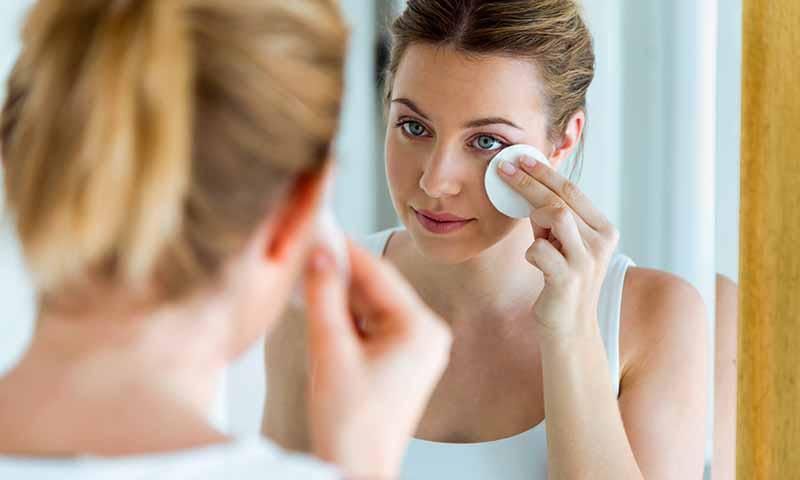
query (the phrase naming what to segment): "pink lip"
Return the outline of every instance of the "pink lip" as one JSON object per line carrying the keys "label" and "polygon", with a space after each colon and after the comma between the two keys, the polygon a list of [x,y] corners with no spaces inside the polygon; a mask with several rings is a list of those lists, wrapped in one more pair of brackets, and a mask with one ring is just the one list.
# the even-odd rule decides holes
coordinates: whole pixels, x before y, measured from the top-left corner
{"label": "pink lip", "polygon": [[[474,219],[463,219],[454,215],[445,213],[434,214],[433,212],[419,211],[412,209],[419,224],[431,233],[438,234],[445,234],[454,232],[461,229]],[[458,220],[441,220],[442,218],[456,219]]]}
{"label": "pink lip", "polygon": [[421,214],[429,218],[438,222],[465,222],[470,220],[445,212],[437,213],[425,210],[415,210],[416,212]]}

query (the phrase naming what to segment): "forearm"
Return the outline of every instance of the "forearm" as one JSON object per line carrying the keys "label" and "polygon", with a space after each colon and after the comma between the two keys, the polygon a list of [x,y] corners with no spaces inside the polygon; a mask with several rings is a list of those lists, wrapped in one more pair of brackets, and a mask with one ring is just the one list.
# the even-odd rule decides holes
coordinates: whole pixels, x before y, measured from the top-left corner
{"label": "forearm", "polygon": [[547,424],[548,452],[548,470],[550,479],[642,479],[641,475],[624,428],[608,369],[605,351],[599,331],[580,339],[541,341],[541,347],[544,377],[545,409]]}
{"label": "forearm", "polygon": [[262,422],[262,434],[287,450],[305,453],[309,453],[311,449],[306,408],[306,402],[304,396],[298,396],[293,398],[293,403],[284,398],[279,401],[275,398],[268,399],[265,404]]}
{"label": "forearm", "polygon": [[268,337],[265,346],[266,395],[262,420],[262,433],[286,449],[306,453],[310,451],[307,394],[308,365],[307,360],[305,317],[300,312],[289,310],[279,325]]}

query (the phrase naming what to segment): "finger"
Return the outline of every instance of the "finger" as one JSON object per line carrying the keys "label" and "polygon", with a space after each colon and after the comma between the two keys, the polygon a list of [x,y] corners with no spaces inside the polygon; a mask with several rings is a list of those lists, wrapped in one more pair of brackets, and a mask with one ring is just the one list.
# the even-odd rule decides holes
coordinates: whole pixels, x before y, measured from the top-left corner
{"label": "finger", "polygon": [[586,245],[580,233],[573,213],[568,208],[563,208],[547,207],[534,210],[531,216],[531,221],[539,226],[550,229],[552,233],[561,244],[564,254],[568,261],[580,261],[586,256],[587,252]]}
{"label": "finger", "polygon": [[540,238],[547,238],[549,234],[550,234],[549,229],[542,227],[538,225],[531,220],[531,225],[533,230],[534,236],[534,240]]}
{"label": "finger", "polygon": [[565,277],[568,272],[568,265],[564,256],[554,247],[552,243],[545,239],[537,239],[526,253],[526,259],[543,273],[548,280],[557,280]]}
{"label": "finger", "polygon": [[313,251],[307,266],[304,281],[307,303],[309,351],[312,357],[312,365],[320,361],[333,361],[341,355],[346,355],[355,349],[357,333],[347,306],[346,287],[336,268],[331,253],[320,247]]}
{"label": "finger", "polygon": [[[501,162],[500,167],[500,174],[509,185],[529,202],[534,209],[550,207],[569,207],[569,205],[553,191],[524,170],[506,162]],[[587,237],[593,235],[594,231],[583,219],[578,216],[576,220],[580,229]],[[550,168],[541,164],[545,168]],[[522,157],[523,160],[527,157]]]}
{"label": "finger", "polygon": [[546,238],[560,253],[562,251],[563,247],[560,241],[555,237],[549,229]]}
{"label": "finger", "polygon": [[596,231],[601,232],[605,231],[609,224],[607,217],[598,209],[594,205],[588,197],[582,192],[578,186],[561,175],[554,169],[542,163],[523,156],[520,162],[520,166],[522,170],[554,193],[562,200],[589,226]]}
{"label": "finger", "polygon": [[387,262],[371,255],[351,242],[348,242],[348,247],[352,272],[350,290],[351,304],[354,308],[357,315],[365,314],[372,318],[378,318],[387,324],[378,326],[382,331],[391,330],[402,333],[412,326],[406,322],[419,320],[425,317],[424,313],[427,308],[413,289],[396,269]]}

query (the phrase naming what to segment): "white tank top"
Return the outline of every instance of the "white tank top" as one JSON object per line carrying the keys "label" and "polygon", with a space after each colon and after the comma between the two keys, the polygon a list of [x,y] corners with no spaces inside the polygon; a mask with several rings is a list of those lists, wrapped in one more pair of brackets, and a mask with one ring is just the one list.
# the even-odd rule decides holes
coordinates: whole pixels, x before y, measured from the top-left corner
{"label": "white tank top", "polygon": [[[543,421],[531,429],[513,436],[493,441],[476,443],[448,443],[414,439],[410,443],[403,466],[402,476],[404,480],[436,478],[455,478],[462,480],[501,478],[505,480],[547,480],[547,447],[545,422]],[[619,396],[620,367],[619,362],[619,337],[622,295],[626,270],[635,264],[631,259],[621,254],[615,254],[610,263],[600,294],[598,308],[598,321],[608,360],[608,364],[615,391]],[[373,234],[363,239],[361,244],[374,255],[383,256],[389,240],[393,234],[402,228],[395,228]]]}

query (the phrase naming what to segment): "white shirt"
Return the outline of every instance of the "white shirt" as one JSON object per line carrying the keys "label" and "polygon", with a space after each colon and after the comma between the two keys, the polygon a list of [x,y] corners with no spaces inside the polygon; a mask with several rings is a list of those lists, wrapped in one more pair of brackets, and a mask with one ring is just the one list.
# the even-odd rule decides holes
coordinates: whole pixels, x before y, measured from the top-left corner
{"label": "white shirt", "polygon": [[179,480],[185,479],[264,480],[331,480],[344,478],[336,468],[304,455],[290,454],[267,440],[259,437],[253,437],[229,443],[171,453],[129,456],[109,458],[86,456],[63,458],[29,458],[0,456],[0,479],[27,480],[90,480],[103,479],[126,480],[160,479]]}

